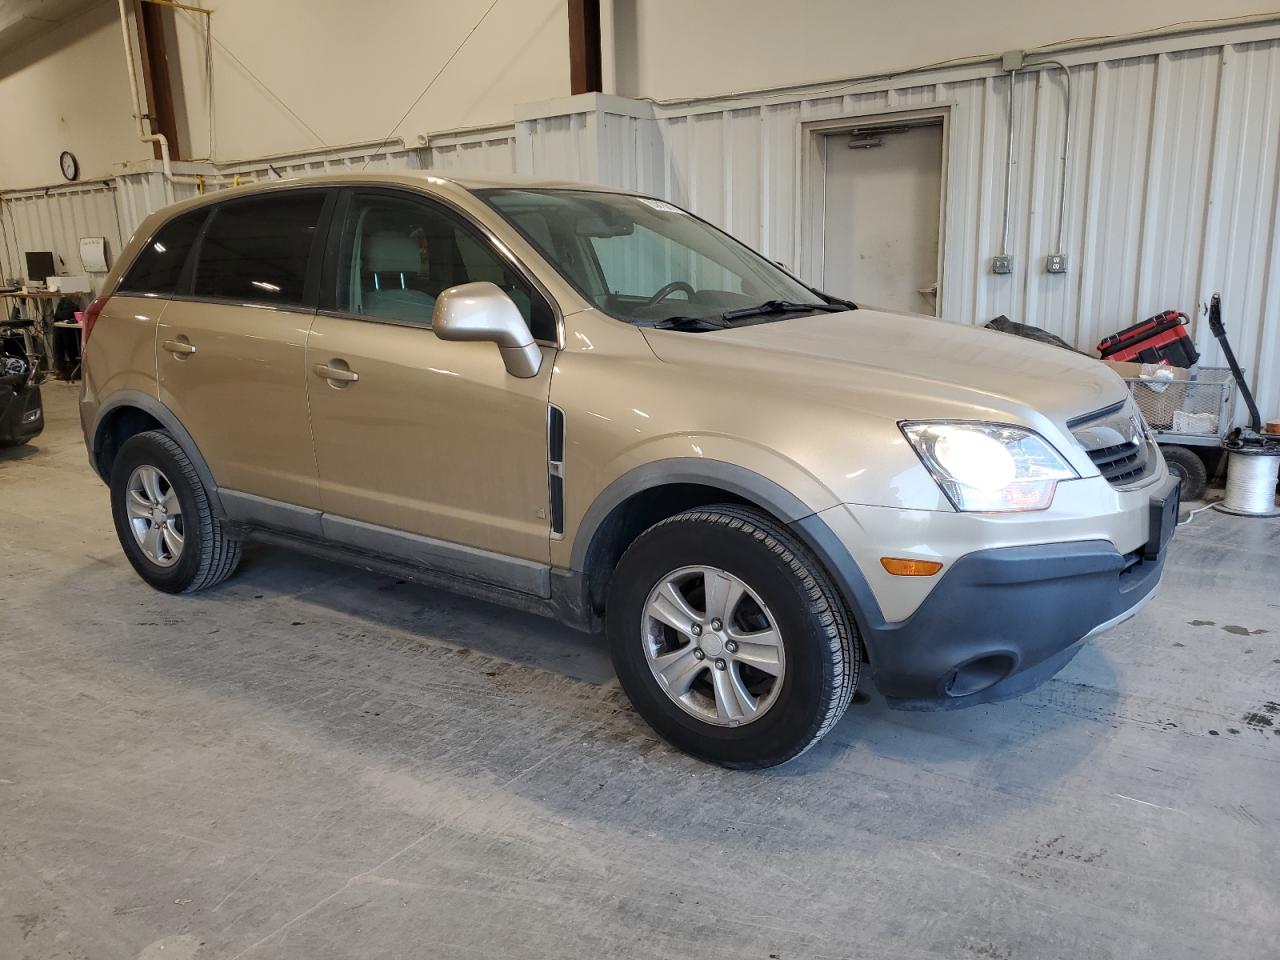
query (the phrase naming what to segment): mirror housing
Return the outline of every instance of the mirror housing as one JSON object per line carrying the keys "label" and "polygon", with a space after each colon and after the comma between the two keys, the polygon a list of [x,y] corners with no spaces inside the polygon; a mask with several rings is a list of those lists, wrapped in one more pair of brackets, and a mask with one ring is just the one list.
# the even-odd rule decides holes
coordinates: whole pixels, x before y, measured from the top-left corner
{"label": "mirror housing", "polygon": [[471,282],[446,289],[437,298],[432,315],[432,330],[439,339],[447,341],[490,341],[498,346],[506,369],[511,375],[521,378],[531,378],[538,373],[542,360],[542,354],[518,308],[508,295],[492,282]]}

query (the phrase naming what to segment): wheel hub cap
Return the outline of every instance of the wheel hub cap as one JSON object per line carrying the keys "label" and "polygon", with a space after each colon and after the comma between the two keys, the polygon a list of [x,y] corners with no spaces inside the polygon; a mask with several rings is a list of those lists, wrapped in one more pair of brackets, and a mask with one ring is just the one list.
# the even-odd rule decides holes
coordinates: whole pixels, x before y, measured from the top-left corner
{"label": "wheel hub cap", "polygon": [[126,489],[126,506],[129,526],[138,545],[148,560],[162,567],[170,567],[179,561],[184,544],[184,526],[180,503],[172,484],[162,471],[152,465],[141,465],[130,474]]}
{"label": "wheel hub cap", "polygon": [[679,708],[703,721],[722,726],[737,726],[757,720],[773,706],[781,690],[785,671],[785,650],[773,614],[747,583],[726,570],[709,566],[682,567],[661,578],[649,594],[642,615],[642,638],[649,667],[660,688]]}

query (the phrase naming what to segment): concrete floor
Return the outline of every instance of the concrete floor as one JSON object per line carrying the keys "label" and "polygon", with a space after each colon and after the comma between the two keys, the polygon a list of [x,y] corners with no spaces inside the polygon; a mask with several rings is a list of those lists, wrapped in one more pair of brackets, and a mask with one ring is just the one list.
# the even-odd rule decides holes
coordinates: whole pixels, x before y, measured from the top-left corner
{"label": "concrete floor", "polygon": [[622,699],[598,642],[547,622],[274,550],[253,550],[237,578],[207,595],[173,598],[147,589],[126,566],[111,529],[106,492],[85,465],[71,387],[46,386],[49,427],[36,444],[0,458],[0,958],[143,958],[745,958],[1273,958],[1280,948],[1280,522],[1202,513],[1178,535],[1160,602],[1084,651],[1062,675],[1018,701],[941,715],[889,713],[878,700],[852,708],[832,735],[798,762],[767,773],[730,773],[695,762],[658,742]]}

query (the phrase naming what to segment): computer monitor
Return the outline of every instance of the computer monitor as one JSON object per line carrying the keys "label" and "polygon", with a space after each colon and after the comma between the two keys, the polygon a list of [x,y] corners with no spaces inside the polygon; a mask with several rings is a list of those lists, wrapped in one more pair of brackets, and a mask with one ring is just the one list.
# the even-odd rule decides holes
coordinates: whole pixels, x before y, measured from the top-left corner
{"label": "computer monitor", "polygon": [[45,283],[48,277],[56,274],[54,254],[49,251],[41,252],[25,252],[27,279],[32,282]]}

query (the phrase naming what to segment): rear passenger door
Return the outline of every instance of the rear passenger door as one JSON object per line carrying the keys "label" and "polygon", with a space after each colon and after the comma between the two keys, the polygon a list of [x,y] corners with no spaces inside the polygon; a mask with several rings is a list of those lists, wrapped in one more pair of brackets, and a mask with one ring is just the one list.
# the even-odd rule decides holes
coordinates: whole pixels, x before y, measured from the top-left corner
{"label": "rear passenger door", "polygon": [[157,342],[160,397],[191,434],[208,463],[229,513],[278,525],[297,526],[295,512],[280,509],[273,501],[317,511],[320,503],[307,408],[304,359],[305,343],[315,311],[324,228],[337,192],[316,188],[231,198],[212,207],[200,231],[178,291],[160,317]]}

